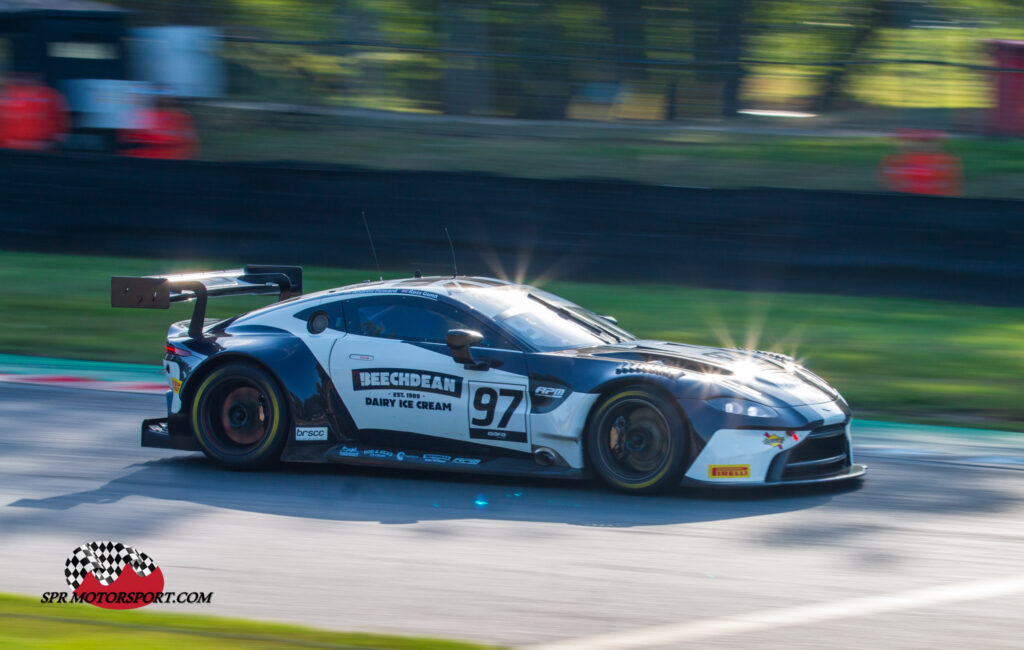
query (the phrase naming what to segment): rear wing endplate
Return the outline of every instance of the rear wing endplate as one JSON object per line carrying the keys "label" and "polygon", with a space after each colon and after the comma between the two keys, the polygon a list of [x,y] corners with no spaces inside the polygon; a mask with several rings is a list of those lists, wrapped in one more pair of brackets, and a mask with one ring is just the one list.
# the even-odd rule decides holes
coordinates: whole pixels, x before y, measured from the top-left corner
{"label": "rear wing endplate", "polygon": [[302,266],[248,265],[241,269],[237,269],[189,274],[135,277],[117,276],[111,278],[111,307],[166,309],[174,302],[196,300],[189,328],[189,335],[195,338],[201,338],[208,297],[236,295],[276,295],[282,300],[302,294]]}

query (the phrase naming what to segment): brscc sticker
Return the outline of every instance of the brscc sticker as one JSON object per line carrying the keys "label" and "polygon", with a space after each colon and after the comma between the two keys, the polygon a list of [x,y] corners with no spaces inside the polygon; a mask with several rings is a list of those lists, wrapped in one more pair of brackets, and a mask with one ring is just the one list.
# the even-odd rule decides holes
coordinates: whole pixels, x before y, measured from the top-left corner
{"label": "brscc sticker", "polygon": [[295,432],[295,441],[326,441],[328,438],[328,431],[327,427],[296,427]]}

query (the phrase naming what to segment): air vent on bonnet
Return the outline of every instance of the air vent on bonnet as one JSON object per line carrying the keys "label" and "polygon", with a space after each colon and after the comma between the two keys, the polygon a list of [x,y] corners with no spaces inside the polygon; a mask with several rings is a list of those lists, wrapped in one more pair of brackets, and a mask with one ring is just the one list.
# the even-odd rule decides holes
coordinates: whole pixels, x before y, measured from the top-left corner
{"label": "air vent on bonnet", "polygon": [[729,371],[724,370],[720,367],[687,359],[637,351],[596,352],[591,356],[627,361],[646,363],[660,363],[670,367],[698,373],[710,373],[729,374]]}

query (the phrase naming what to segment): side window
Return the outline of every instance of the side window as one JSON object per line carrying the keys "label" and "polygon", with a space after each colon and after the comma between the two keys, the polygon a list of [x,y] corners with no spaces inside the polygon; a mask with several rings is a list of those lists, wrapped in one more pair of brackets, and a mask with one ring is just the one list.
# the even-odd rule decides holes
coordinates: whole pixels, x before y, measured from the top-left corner
{"label": "side window", "polygon": [[335,301],[324,304],[319,308],[327,313],[330,321],[327,328],[343,332],[346,331],[346,325],[343,308],[344,301],[340,300]]}
{"label": "side window", "polygon": [[425,298],[397,295],[349,299],[344,308],[348,332],[368,336],[398,340],[445,343],[447,332],[452,329],[473,329],[485,335],[480,347],[516,349],[503,338],[475,318],[449,305]]}

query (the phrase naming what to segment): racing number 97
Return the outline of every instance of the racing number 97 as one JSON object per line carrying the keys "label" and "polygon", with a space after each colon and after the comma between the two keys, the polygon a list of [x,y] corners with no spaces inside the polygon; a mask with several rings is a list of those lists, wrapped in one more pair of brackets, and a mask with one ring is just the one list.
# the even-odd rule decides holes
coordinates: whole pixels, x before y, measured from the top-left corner
{"label": "racing number 97", "polygon": [[499,397],[512,398],[496,426],[499,430],[507,427],[512,416],[523,400],[524,394],[523,390],[507,389],[496,390],[487,386],[477,388],[473,401],[474,411],[483,413],[483,417],[474,417],[471,421],[472,426],[485,427],[490,427],[494,421],[497,411]]}

